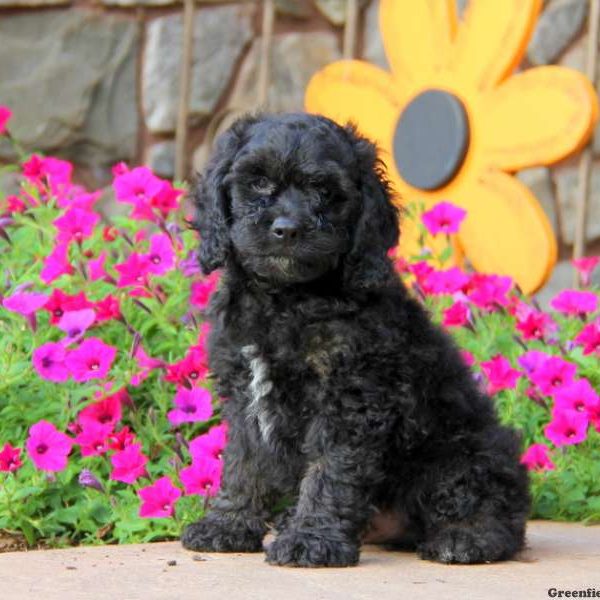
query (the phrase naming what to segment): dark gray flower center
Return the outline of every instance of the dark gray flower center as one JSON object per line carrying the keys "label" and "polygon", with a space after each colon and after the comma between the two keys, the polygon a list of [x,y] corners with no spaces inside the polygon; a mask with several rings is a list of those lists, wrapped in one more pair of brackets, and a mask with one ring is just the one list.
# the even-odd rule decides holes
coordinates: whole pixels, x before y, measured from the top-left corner
{"label": "dark gray flower center", "polygon": [[414,187],[424,190],[436,190],[449,183],[461,168],[468,150],[470,135],[468,116],[462,103],[456,96],[443,90],[431,89],[418,94],[405,108],[399,117],[394,135],[393,144],[394,159],[399,172],[405,181]]}

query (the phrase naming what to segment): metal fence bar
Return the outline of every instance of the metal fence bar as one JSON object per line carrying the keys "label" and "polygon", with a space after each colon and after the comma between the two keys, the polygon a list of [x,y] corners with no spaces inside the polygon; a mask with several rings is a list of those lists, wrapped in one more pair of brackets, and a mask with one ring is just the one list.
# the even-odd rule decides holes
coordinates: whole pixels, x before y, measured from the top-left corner
{"label": "metal fence bar", "polygon": [[[593,153],[592,140],[587,147],[583,150],[579,167],[579,184],[576,202],[576,221],[574,239],[573,258],[578,259],[585,255],[587,228],[587,210],[590,191],[591,176]],[[590,7],[588,33],[588,41],[586,65],[586,75],[595,86],[596,80],[598,45],[600,18],[600,0],[590,0]],[[579,287],[580,281],[577,272],[574,273],[574,285]]]}
{"label": "metal fence bar", "polygon": [[343,47],[343,59],[351,59],[355,57],[358,25],[358,0],[347,0],[346,15],[346,22],[344,30]]}
{"label": "metal fence bar", "polygon": [[195,0],[183,0],[183,54],[180,69],[179,101],[176,127],[175,172],[175,180],[181,180],[186,176],[187,162],[187,133],[189,110],[189,103],[191,84],[193,57],[194,25]]}
{"label": "metal fence bar", "polygon": [[274,0],[263,0],[262,27],[262,34],[258,75],[258,91],[257,98],[258,106],[262,109],[268,109],[268,91],[270,79],[272,42],[273,38],[274,18],[275,11]]}

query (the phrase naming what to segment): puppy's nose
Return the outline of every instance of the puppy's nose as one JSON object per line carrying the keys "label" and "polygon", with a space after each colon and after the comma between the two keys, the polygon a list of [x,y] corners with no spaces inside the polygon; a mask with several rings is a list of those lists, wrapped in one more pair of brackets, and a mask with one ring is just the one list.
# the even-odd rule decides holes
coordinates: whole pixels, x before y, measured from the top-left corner
{"label": "puppy's nose", "polygon": [[274,221],[270,229],[272,236],[282,241],[289,241],[296,238],[298,231],[298,224],[294,221],[286,217],[277,217]]}

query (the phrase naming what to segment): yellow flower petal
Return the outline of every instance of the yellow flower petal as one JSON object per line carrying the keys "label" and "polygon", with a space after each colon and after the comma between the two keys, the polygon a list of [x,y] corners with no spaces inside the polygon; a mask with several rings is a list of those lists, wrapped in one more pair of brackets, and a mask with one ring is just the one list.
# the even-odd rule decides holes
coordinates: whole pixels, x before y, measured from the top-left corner
{"label": "yellow flower petal", "polygon": [[[458,79],[481,91],[490,88],[500,81],[519,64],[525,51],[537,17],[542,5],[542,0],[471,0],[467,6],[466,13],[457,33],[452,61],[452,68]],[[417,2],[398,2],[411,6]]]}
{"label": "yellow flower petal", "polygon": [[527,187],[510,175],[500,171],[487,170],[483,172],[462,190],[462,197],[458,203],[469,211],[459,233],[459,240],[473,266],[479,271],[512,276],[525,293],[532,293],[542,286],[548,278],[557,259],[557,244],[551,226],[542,208]]}
{"label": "yellow flower petal", "polygon": [[397,86],[390,74],[366,62],[351,60],[332,63],[316,73],[310,81],[305,93],[305,106],[307,111],[324,115],[342,125],[352,122],[356,124],[360,132],[389,152],[392,138],[402,102],[397,93]]}
{"label": "yellow flower petal", "polygon": [[444,69],[450,56],[452,40],[455,33],[457,21],[456,17],[455,0],[381,0],[379,22],[387,57],[396,78],[402,86],[406,82],[420,83],[431,80],[431,76]]}
{"label": "yellow flower petal", "polygon": [[479,140],[484,162],[507,170],[515,170],[530,166],[555,162],[580,148],[587,140],[593,131],[597,110],[597,100],[595,92],[588,80],[580,72],[556,66],[550,66],[532,69],[513,76],[495,90],[490,92],[481,104]]}

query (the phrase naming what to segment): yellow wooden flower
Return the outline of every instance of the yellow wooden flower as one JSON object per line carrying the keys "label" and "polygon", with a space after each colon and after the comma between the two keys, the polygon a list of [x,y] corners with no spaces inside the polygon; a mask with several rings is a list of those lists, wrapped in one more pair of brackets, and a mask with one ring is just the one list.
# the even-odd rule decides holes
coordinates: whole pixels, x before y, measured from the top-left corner
{"label": "yellow wooden flower", "polygon": [[[590,136],[598,116],[597,97],[591,83],[579,72],[558,66],[544,66],[512,74],[522,58],[542,3],[538,0],[472,0],[459,24],[454,0],[381,0],[380,25],[391,74],[363,61],[338,61],[315,74],[306,91],[306,110],[326,115],[340,123],[354,122],[361,133],[377,142],[391,179],[403,203],[424,202],[427,207],[445,199],[469,211],[459,234],[459,246],[477,270],[511,275],[526,292],[536,291],[548,278],[556,260],[557,249],[552,227],[534,195],[510,173],[522,168],[553,163],[580,149]],[[400,248],[410,255],[416,248],[416,229],[405,223]]]}

